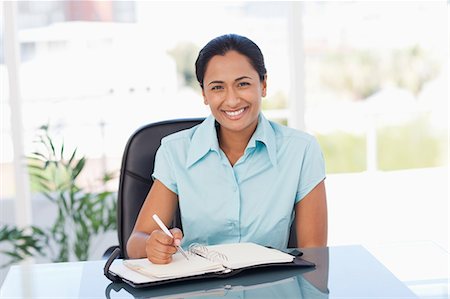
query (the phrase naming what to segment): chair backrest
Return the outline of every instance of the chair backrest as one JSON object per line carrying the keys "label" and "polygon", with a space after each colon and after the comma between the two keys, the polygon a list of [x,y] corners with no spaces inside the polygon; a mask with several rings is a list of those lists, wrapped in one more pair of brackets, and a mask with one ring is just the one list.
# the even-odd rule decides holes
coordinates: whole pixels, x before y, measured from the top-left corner
{"label": "chair backrest", "polygon": [[[204,118],[197,118],[193,119],[180,119],[164,121],[150,124],[144,126],[135,131],[129,139],[125,148],[122,160],[119,182],[117,211],[118,209],[118,234],[119,246],[123,257],[128,258],[126,247],[127,242],[131,234],[139,212],[150,189],[153,183],[151,176],[153,171],[156,152],[160,145],[161,139],[166,136],[175,132],[192,127],[202,122]],[[181,223],[178,208],[172,225],[181,228]]]}
{"label": "chair backrest", "polygon": [[[128,258],[126,247],[127,242],[131,234],[139,212],[150,189],[153,183],[151,176],[153,171],[156,152],[160,145],[161,139],[168,135],[181,130],[190,128],[202,122],[205,118],[193,118],[191,119],[178,119],[159,122],[146,125],[135,131],[129,139],[125,148],[122,160],[119,182],[117,211],[118,239],[122,258]],[[173,218],[172,227],[182,228],[182,226],[179,209],[177,209]],[[288,247],[297,247],[295,228],[295,224],[291,229]]]}

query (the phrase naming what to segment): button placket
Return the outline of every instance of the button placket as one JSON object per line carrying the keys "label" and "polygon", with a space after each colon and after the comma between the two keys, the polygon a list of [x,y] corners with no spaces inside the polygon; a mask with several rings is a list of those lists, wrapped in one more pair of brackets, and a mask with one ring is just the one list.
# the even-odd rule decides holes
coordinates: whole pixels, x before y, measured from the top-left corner
{"label": "button placket", "polygon": [[238,238],[237,242],[240,238],[239,220],[240,222],[239,216],[240,218],[240,192],[238,183],[238,179],[236,173],[235,168],[231,167],[232,183],[231,189],[233,194],[232,199],[233,213],[230,220],[230,228],[232,231],[234,237]]}

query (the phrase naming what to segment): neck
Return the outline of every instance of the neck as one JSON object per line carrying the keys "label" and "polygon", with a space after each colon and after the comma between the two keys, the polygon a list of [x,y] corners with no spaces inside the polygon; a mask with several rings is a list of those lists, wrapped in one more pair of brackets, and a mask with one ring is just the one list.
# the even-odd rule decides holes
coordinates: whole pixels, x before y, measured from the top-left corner
{"label": "neck", "polygon": [[219,146],[229,158],[232,156],[236,158],[229,160],[234,164],[231,160],[237,160],[236,157],[238,158],[242,156],[249,141],[256,129],[257,123],[256,121],[255,125],[245,129],[244,131],[236,132],[230,131],[221,127],[218,128],[218,132]]}

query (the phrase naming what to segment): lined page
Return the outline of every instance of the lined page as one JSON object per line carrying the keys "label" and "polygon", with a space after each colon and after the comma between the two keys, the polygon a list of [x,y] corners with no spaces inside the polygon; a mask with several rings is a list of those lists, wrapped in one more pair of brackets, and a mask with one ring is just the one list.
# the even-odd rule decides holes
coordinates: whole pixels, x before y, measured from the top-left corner
{"label": "lined page", "polygon": [[216,251],[221,253],[227,257],[227,261],[222,261],[222,264],[229,268],[236,269],[244,267],[262,264],[292,262],[295,256],[293,256],[275,249],[268,248],[254,243],[234,243],[232,244],[224,244],[207,246],[208,251]]}
{"label": "lined page", "polygon": [[213,272],[220,271],[225,269],[221,263],[213,262],[199,256],[191,254],[188,254],[189,260],[187,260],[178,252],[172,256],[172,262],[168,264],[154,264],[146,258],[140,259],[134,259],[124,260],[123,264],[127,267],[144,275],[151,277],[168,279],[188,276]]}

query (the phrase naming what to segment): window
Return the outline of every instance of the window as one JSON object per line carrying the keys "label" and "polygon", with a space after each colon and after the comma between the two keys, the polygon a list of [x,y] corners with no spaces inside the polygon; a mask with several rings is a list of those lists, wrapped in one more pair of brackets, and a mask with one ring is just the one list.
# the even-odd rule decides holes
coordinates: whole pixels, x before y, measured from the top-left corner
{"label": "window", "polygon": [[[305,61],[305,129],[317,137],[323,149],[328,172],[327,185],[330,208],[330,244],[396,240],[399,234],[408,239],[427,238],[427,231],[436,232],[430,238],[446,245],[446,187],[447,143],[447,72],[446,13],[441,4],[434,2],[395,3],[359,2],[301,2]],[[123,149],[128,138],[135,129],[144,124],[170,118],[206,116],[210,111],[204,106],[194,75],[193,64],[199,49],[213,37],[232,32],[248,36],[260,46],[265,56],[268,72],[268,94],[263,103],[265,114],[271,119],[287,124],[291,60],[289,46],[290,2],[233,2],[61,1],[44,2],[22,1],[18,3],[19,38],[21,43],[21,83],[23,103],[25,147],[27,152],[33,151],[32,139],[38,127],[48,123],[52,134],[88,158],[87,172],[95,176],[106,170],[118,172]],[[2,186],[12,186],[4,179],[9,177],[12,156],[9,143],[8,106],[2,93]],[[437,195],[427,203],[428,212],[435,217],[420,227],[416,220],[424,215],[419,195],[430,189],[435,190]],[[387,215],[383,208],[395,202],[394,214],[409,208],[408,214],[402,215],[403,227],[396,225],[397,215]],[[372,217],[384,217],[386,224],[373,227],[381,219]],[[354,208],[359,212],[348,216],[348,207]],[[1,197],[9,196],[7,187],[3,187]],[[353,227],[355,222],[359,223],[358,230]]]}
{"label": "window", "polygon": [[306,108],[305,115],[307,128],[317,135],[325,153],[329,173],[358,172],[369,170],[393,170],[441,166],[446,165],[447,142],[446,103],[446,85],[445,70],[448,57],[444,43],[446,15],[441,3],[376,3],[350,2],[342,3],[320,2],[305,2],[304,7],[304,18],[306,86]]}
{"label": "window", "polygon": [[[269,93],[264,105],[265,109],[286,108],[289,80],[287,49],[287,6],[283,4],[242,2],[205,3],[145,2],[87,2],[67,1],[36,3],[29,0],[18,3],[19,38],[21,45],[21,62],[20,73],[26,152],[32,152],[32,139],[38,127],[48,123],[53,134],[64,140],[67,146],[78,147],[78,152],[86,155],[89,159],[88,166],[93,168],[104,167],[115,170],[119,169],[122,152],[127,139],[137,127],[158,120],[181,117],[206,116],[210,112],[204,104],[194,74],[194,62],[199,49],[211,38],[225,33],[236,32],[248,36],[257,42],[265,53],[270,83]],[[2,161],[9,163],[12,158],[6,150]],[[283,117],[274,119],[284,122]]]}

